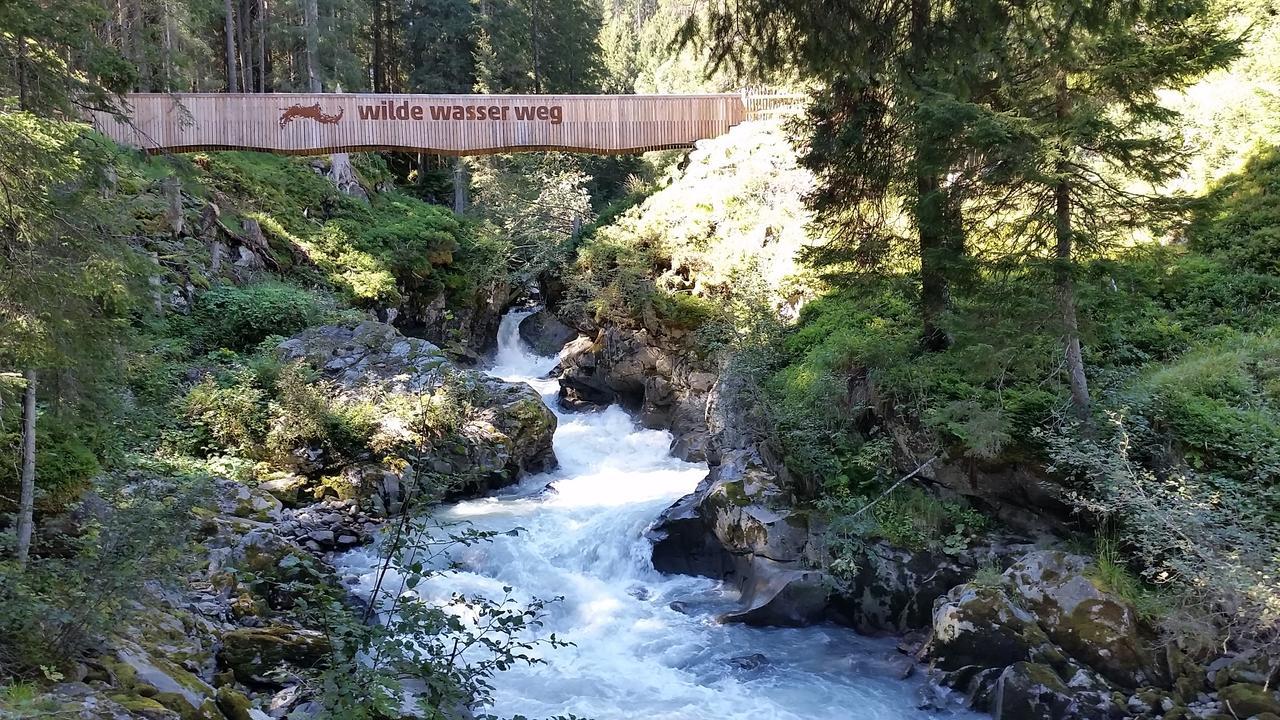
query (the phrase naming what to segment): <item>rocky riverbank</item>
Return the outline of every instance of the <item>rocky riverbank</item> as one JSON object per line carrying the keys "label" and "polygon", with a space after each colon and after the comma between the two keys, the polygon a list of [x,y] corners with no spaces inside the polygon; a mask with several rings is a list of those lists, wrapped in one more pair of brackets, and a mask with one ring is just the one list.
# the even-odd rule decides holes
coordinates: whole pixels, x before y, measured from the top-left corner
{"label": "rocky riverbank", "polygon": [[[84,660],[45,696],[45,706],[68,717],[163,720],[252,720],[317,716],[318,676],[330,663],[342,624],[359,623],[360,606],[350,597],[329,561],[333,554],[376,540],[383,521],[402,513],[418,498],[475,496],[515,481],[522,473],[546,469],[556,464],[550,443],[556,420],[528,385],[504,382],[454,365],[432,343],[403,336],[386,324],[366,322],[352,326],[325,326],[309,329],[281,343],[277,352],[282,361],[305,363],[320,375],[331,392],[375,409],[381,434],[417,451],[394,458],[345,460],[329,456],[321,445],[293,448],[291,466],[265,474],[258,483],[242,483],[223,478],[208,479],[203,502],[192,510],[198,539],[182,563],[187,573],[181,582],[149,589],[129,624],[108,634],[95,656]],[[410,437],[415,430],[404,423],[404,404],[428,403],[448,388],[465,390],[474,410],[458,421],[456,434],[430,438]],[[167,478],[138,474],[133,491],[165,485]]]}
{"label": "rocky riverbank", "polygon": [[[1034,466],[990,466],[923,455],[917,435],[865,383],[867,422],[891,427],[901,464],[921,466],[920,475],[940,493],[973,498],[1000,520],[1000,528],[946,549],[909,549],[871,537],[833,568],[832,533],[822,514],[797,502],[786,470],[763,433],[754,409],[735,400],[745,395],[695,361],[680,336],[606,325],[568,342],[558,370],[564,404],[580,408],[620,401],[648,426],[672,430],[678,456],[708,461],[709,473],[695,491],[672,505],[650,528],[654,567],[664,572],[704,575],[734,583],[742,590],[742,608],[722,618],[728,622],[791,626],[834,621],[867,634],[901,634],[904,657],[921,665],[938,691],[920,702],[942,708],[954,700],[1003,720],[1117,720],[1121,718],[1273,719],[1280,716],[1275,656],[1169,645],[1131,601],[1106,588],[1092,559],[1064,551],[1060,533],[1068,524],[1064,490]],[[540,317],[528,334],[567,336],[559,324]]]}

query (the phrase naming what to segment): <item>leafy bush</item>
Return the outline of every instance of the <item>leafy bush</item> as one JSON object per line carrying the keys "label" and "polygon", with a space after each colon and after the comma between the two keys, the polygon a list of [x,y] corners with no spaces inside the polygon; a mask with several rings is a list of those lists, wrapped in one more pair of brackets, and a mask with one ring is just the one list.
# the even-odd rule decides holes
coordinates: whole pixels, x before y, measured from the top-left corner
{"label": "leafy bush", "polygon": [[319,321],[322,316],[322,307],[314,294],[306,290],[280,282],[270,281],[241,287],[227,285],[210,289],[197,297],[193,314],[198,339],[207,349],[225,348],[240,350],[254,347],[271,335],[289,335]]}
{"label": "leafy bush", "polygon": [[[91,480],[102,468],[98,453],[87,443],[94,431],[87,422],[78,418],[42,411],[37,417],[36,434],[36,506],[43,511],[59,511],[88,486]],[[0,457],[13,461],[0,476],[0,507],[13,509],[18,495],[19,469],[17,463],[21,455],[22,433],[20,406],[15,402],[5,407],[0,419]]]}
{"label": "leafy bush", "polygon": [[895,546],[917,551],[930,550],[956,554],[966,548],[973,539],[989,527],[987,518],[960,501],[942,501],[917,486],[906,485],[893,490],[886,495],[827,497],[818,503],[818,509],[828,520],[827,544],[832,556],[830,567],[839,576],[848,580],[855,576],[867,540],[882,539]]}
{"label": "leafy bush", "polygon": [[229,382],[221,382],[213,376],[208,376],[189,390],[183,402],[183,414],[191,424],[202,431],[200,449],[206,452],[219,449],[250,453],[262,442],[263,430],[266,420],[266,393],[251,382],[250,378],[241,372]]}

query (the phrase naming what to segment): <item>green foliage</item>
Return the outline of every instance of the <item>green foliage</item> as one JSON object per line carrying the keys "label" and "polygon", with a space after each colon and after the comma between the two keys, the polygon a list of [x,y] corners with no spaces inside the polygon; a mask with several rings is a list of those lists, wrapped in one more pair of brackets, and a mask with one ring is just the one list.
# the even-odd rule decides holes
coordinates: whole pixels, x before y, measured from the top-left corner
{"label": "green foliage", "polygon": [[[95,432],[102,431],[81,417],[38,411],[36,443],[36,505],[42,511],[57,511],[88,487],[91,479],[102,469],[99,455],[107,455],[109,448],[95,441]],[[6,459],[0,479],[0,509],[13,510],[18,496],[18,468],[16,463],[21,451],[20,403],[11,402],[0,408],[0,456]],[[1,392],[0,399],[13,398]]]}
{"label": "green foliage", "polygon": [[[547,603],[559,600],[517,600],[511,587],[503,588],[501,597],[455,594],[443,604],[433,604],[420,595],[433,581],[449,573],[451,555],[464,548],[491,541],[499,532],[436,525],[426,520],[408,520],[389,536],[382,550],[384,560],[364,619],[353,618],[340,601],[305,608],[328,630],[334,648],[329,667],[320,678],[325,717],[359,720],[399,715],[411,687],[417,698],[416,706],[422,717],[437,720],[453,717],[457,708],[481,707],[492,700],[492,676],[518,664],[534,665],[546,662],[532,652],[539,647],[556,648],[569,645],[552,634],[544,636],[540,633]],[[386,622],[365,622],[369,617],[384,617]]]}
{"label": "green foliage", "polygon": [[195,527],[190,511],[202,498],[202,480],[189,477],[158,477],[137,473],[130,476],[106,476],[95,488],[102,504],[86,516],[75,534],[43,536],[40,541],[60,550],[56,553],[38,554],[24,571],[12,561],[11,534],[0,536],[3,547],[0,563],[0,673],[9,678],[41,679],[53,671],[66,670],[105,633],[116,630],[135,613],[146,582],[174,572]]}
{"label": "green foliage", "polygon": [[990,526],[987,518],[960,501],[942,501],[915,485],[900,486],[887,494],[878,493],[874,496],[849,495],[826,497],[816,507],[828,520],[827,543],[831,556],[830,567],[840,578],[848,580],[856,576],[866,541],[882,539],[895,546],[917,551],[931,550],[954,555],[964,550]]}
{"label": "green foliage", "polygon": [[219,366],[190,388],[179,403],[186,424],[174,437],[176,450],[203,455],[228,454],[248,459],[287,463],[291,453],[299,448],[321,448],[335,463],[367,456],[374,439],[379,411],[370,405],[343,400],[312,368],[301,363],[279,364],[269,348],[247,357],[230,353],[208,356],[219,361]]}
{"label": "green foliage", "polygon": [[1112,593],[1129,602],[1148,621],[1155,622],[1170,609],[1165,606],[1166,599],[1145,583],[1131,571],[1114,533],[1103,530],[1096,532],[1093,553],[1094,562],[1086,572],[1087,577],[1101,590]]}
{"label": "green foliage", "polygon": [[190,389],[183,401],[183,413],[192,425],[202,431],[204,440],[198,444],[205,451],[217,448],[249,453],[262,441],[263,428],[267,416],[265,410],[266,393],[243,376],[235,378],[231,384],[225,386],[210,375]]}
{"label": "green foliage", "polygon": [[197,328],[197,338],[201,345],[209,349],[224,348],[239,350],[254,347],[271,335],[289,335],[317,322],[322,316],[321,305],[316,296],[306,290],[280,282],[270,281],[244,286],[225,285],[208,290],[197,297],[192,316]]}
{"label": "green foliage", "polygon": [[744,277],[758,278],[768,289],[766,304],[782,304],[806,293],[806,284],[790,279],[798,270],[793,255],[810,240],[805,228],[808,218],[799,200],[812,185],[812,177],[796,165],[794,150],[776,124],[741,125],[724,137],[705,142],[690,154],[687,166],[675,172],[656,189],[644,188],[644,199],[616,215],[616,219],[589,227],[578,239],[572,268],[567,272],[566,311],[619,322],[651,324],[662,318],[687,329],[726,320],[749,293],[737,292]]}
{"label": "green foliage", "polygon": [[1240,171],[1224,178],[1213,187],[1198,209],[1196,220],[1190,230],[1190,243],[1193,248],[1217,257],[1248,272],[1280,275],[1280,202],[1280,149],[1273,147],[1259,150]]}
{"label": "green foliage", "polygon": [[[1117,545],[1109,537],[1099,546],[1098,581],[1110,589],[1129,594],[1151,612],[1161,614],[1165,631],[1195,643],[1220,643],[1211,635],[1221,629],[1242,645],[1270,642],[1280,613],[1280,591],[1273,570],[1280,544],[1275,508],[1280,507],[1274,481],[1266,479],[1274,470],[1243,480],[1169,461],[1168,438],[1139,414],[1131,417],[1115,412],[1103,432],[1085,436],[1067,429],[1043,434],[1052,469],[1078,486],[1077,504],[1114,531]],[[1141,568],[1141,584],[1128,579],[1127,567]],[[1151,598],[1142,598],[1148,586],[1154,590]],[[1117,546],[1124,550],[1124,560],[1118,558]]]}
{"label": "green foliage", "polygon": [[1266,486],[1280,480],[1280,332],[1225,339],[1221,344],[1186,355],[1141,377],[1124,398],[1132,412],[1141,413],[1148,425],[1169,437],[1182,457],[1196,469]]}

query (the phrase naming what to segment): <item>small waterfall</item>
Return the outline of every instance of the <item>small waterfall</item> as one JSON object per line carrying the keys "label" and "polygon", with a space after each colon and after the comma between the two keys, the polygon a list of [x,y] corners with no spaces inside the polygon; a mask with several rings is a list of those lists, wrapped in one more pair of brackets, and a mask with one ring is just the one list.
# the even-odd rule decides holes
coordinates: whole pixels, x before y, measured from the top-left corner
{"label": "small waterfall", "polygon": [[[663,575],[653,570],[644,531],[665,507],[694,488],[707,469],[669,456],[669,433],[639,428],[621,408],[583,414],[561,412],[556,405],[557,382],[543,379],[557,361],[530,353],[519,338],[518,324],[531,310],[511,312],[502,320],[492,374],[507,380],[528,382],[542,394],[560,421],[553,443],[561,467],[550,473],[534,476],[495,496],[458,503],[440,510],[441,520],[467,520],[479,529],[526,528],[518,537],[499,535],[494,542],[466,548],[459,559],[464,570],[434,579],[417,589],[426,596],[444,599],[456,592],[501,594],[502,586],[514,587],[519,597],[565,598],[551,606],[545,629],[576,645],[542,652],[547,664],[517,667],[495,677],[495,715],[538,718],[570,713],[597,720],[739,718],[743,720],[918,720],[931,714],[915,709],[920,683],[897,679],[892,669],[893,641],[865,638],[841,627],[759,628],[717,623],[716,616],[737,606],[737,592],[707,578]],[[360,549],[339,559],[346,571],[362,575],[362,591],[370,592],[376,557]]]}

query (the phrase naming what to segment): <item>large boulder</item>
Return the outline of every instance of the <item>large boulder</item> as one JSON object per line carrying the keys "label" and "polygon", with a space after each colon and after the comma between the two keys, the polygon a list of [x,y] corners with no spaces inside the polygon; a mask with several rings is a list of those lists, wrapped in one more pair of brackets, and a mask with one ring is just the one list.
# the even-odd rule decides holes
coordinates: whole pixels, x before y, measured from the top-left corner
{"label": "large boulder", "polygon": [[[281,343],[277,351],[282,360],[305,362],[321,372],[341,401],[372,405],[379,414],[378,433],[382,445],[402,445],[410,455],[425,450],[426,455],[402,458],[439,476],[454,478],[455,484],[446,489],[451,497],[474,495],[513,483],[521,473],[546,471],[556,464],[551,442],[557,419],[528,384],[506,382],[472,370],[457,368],[436,346],[424,340],[405,337],[389,325],[368,320],[353,327],[334,325],[311,328]],[[357,497],[368,492],[381,497],[384,509],[399,505],[399,494],[412,480],[399,465],[371,471],[368,464],[355,470],[331,467],[312,449],[301,448],[293,454],[308,459],[300,471],[315,474],[339,475]],[[455,428],[441,436],[421,439],[403,413],[423,399],[465,409]]]}
{"label": "large boulder", "polygon": [[990,711],[995,720],[1118,720],[1126,716],[1125,709],[1116,703],[1106,688],[1080,679],[1065,680],[1049,665],[1017,661],[1002,671],[992,693]]}
{"label": "large boulder", "polygon": [[277,624],[264,627],[247,627],[234,629],[223,636],[223,645],[218,657],[221,666],[232,671],[236,679],[247,684],[270,685],[275,684],[272,675],[287,665],[308,668],[314,667],[322,663],[330,651],[330,644],[325,635],[319,632],[291,626]]}
{"label": "large boulder", "polygon": [[541,309],[522,319],[518,328],[520,336],[536,354],[546,357],[558,355],[565,346],[578,335],[576,331],[564,324],[549,311]]}
{"label": "large boulder", "polygon": [[856,572],[836,585],[831,611],[834,619],[868,634],[887,632],[900,633],[929,626],[935,601],[958,584],[966,580],[980,563],[976,551],[953,555],[927,550],[915,551],[897,547],[883,540],[867,540],[856,554]]}
{"label": "large boulder", "polygon": [[988,585],[971,582],[956,587],[935,603],[930,639],[920,653],[935,669],[935,678],[942,684],[964,691],[975,709],[986,710],[1002,720],[1106,720],[1125,716],[1125,710],[1116,701],[1135,689],[1168,684],[1167,678],[1147,649],[1149,639],[1129,603],[1096,587],[1088,576],[1088,559],[1058,551],[1036,550],[1027,553]]}
{"label": "large boulder", "polygon": [[593,338],[581,337],[565,345],[557,372],[560,384],[560,402],[569,409],[588,409],[617,403],[634,412],[645,427],[671,430],[674,437],[672,453],[683,459],[697,461],[706,459],[709,439],[706,412],[717,377],[699,363],[699,354],[686,344],[687,338],[672,331],[659,332],[608,326],[597,331]]}
{"label": "large boulder", "polygon": [[1050,638],[1065,651],[1122,687],[1164,684],[1167,680],[1148,648],[1150,638],[1145,638],[1133,605],[1117,596],[1099,589],[1088,576],[1091,559],[1058,551],[1044,550],[1027,554],[1005,572],[1004,580],[1012,594],[1033,613]]}

